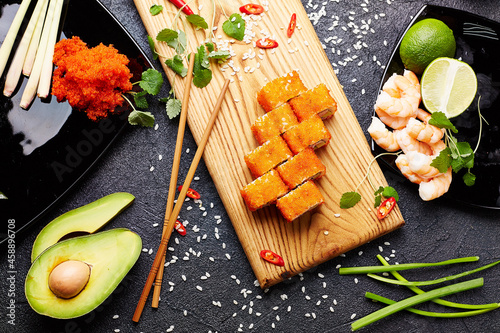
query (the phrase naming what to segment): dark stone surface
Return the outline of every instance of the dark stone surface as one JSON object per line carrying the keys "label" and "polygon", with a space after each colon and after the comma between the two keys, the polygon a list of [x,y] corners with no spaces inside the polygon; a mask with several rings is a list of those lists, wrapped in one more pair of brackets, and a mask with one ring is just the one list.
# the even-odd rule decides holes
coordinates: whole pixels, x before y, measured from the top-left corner
{"label": "dark stone surface", "polygon": [[[255,277],[222,204],[205,165],[201,163],[196,174],[200,178],[192,184],[202,195],[207,216],[192,202],[184,204],[180,218],[189,221],[187,237],[172,236],[167,260],[172,260],[165,273],[160,306],[156,311],[147,304],[139,324],[132,323],[132,316],[154,257],[145,251],[123,282],[107,301],[88,315],[74,320],[57,320],[38,315],[28,305],[23,292],[24,280],[30,264],[29,255],[35,237],[45,224],[62,213],[117,191],[128,191],[136,196],[136,202],[105,228],[126,227],[138,233],[143,239],[143,247],[155,253],[160,241],[160,228],[153,225],[162,224],[178,122],[169,120],[160,104],[152,101],[152,109],[159,125],[158,130],[129,127],[112,148],[68,196],[38,224],[16,238],[15,298],[10,297],[5,253],[2,254],[0,332],[167,332],[230,332],[245,331],[266,332],[350,332],[350,322],[379,309],[379,305],[365,299],[363,294],[368,290],[397,300],[410,296],[411,292],[402,287],[391,287],[362,276],[338,276],[337,266],[376,265],[378,253],[390,258],[392,263],[438,261],[448,258],[477,255],[482,258],[478,263],[404,274],[409,280],[425,280],[455,273],[500,259],[500,247],[498,243],[500,212],[463,206],[444,199],[426,203],[421,201],[414,186],[387,171],[388,182],[397,188],[401,198],[400,207],[406,222],[405,227],[322,265],[264,291],[255,285]],[[331,62],[337,63],[347,56],[356,54],[359,58],[339,68],[338,77],[363,129],[368,127],[379,82],[384,70],[376,62],[385,65],[400,34],[425,1],[302,1],[308,13],[317,12],[324,6],[326,13],[315,26],[321,41],[333,34],[344,40],[338,45],[327,44],[326,52]],[[497,310],[477,317],[461,319],[442,319],[424,318],[405,312],[397,314],[365,328],[364,332],[500,332],[500,318]],[[150,57],[145,29],[131,0],[104,0],[104,4],[123,24]],[[473,275],[485,277],[485,287],[448,298],[459,302],[487,303],[500,301],[498,267]],[[462,9],[499,21],[498,1],[442,1],[429,3]],[[358,39],[351,29],[341,30],[351,21],[359,26],[370,19],[374,33],[370,32],[362,39],[369,46],[356,51],[352,46]],[[197,146],[188,130],[184,142],[184,151],[179,178],[183,180]],[[7,324],[9,299],[15,299],[15,327]],[[336,15],[340,23],[333,31],[329,30]],[[447,311],[435,306],[421,306],[438,311]],[[333,45],[342,55],[333,54],[330,50]],[[272,7],[285,2],[271,1]]]}

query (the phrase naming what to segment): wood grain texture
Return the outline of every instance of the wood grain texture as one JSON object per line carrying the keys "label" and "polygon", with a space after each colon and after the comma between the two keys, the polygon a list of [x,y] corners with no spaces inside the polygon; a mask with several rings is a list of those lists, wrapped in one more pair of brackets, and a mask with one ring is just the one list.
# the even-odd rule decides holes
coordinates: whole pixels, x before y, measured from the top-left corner
{"label": "wood grain texture", "polygon": [[[231,67],[222,72],[216,65],[212,65],[214,75],[211,83],[203,89],[193,87],[189,104],[188,125],[198,145],[218,94],[226,78],[235,78],[230,85],[223,105],[205,150],[204,159],[220,196],[261,287],[266,288],[359,246],[404,225],[404,220],[398,207],[386,219],[379,221],[376,217],[373,208],[373,190],[366,180],[358,190],[364,199],[353,208],[344,211],[338,207],[342,193],[354,190],[361,181],[373,156],[360,126],[300,1],[292,0],[271,3],[269,9],[253,30],[256,34],[255,40],[262,37],[261,31],[268,31],[275,37],[280,45],[275,51],[267,50],[259,57],[243,60],[243,54],[251,50],[261,54],[249,44],[237,41],[231,44],[236,56],[230,58],[240,70],[233,77]],[[249,127],[264,111],[257,103],[256,95],[259,89],[269,81],[292,70],[298,70],[301,78],[309,89],[324,82],[339,105],[335,116],[325,122],[333,138],[328,145],[316,151],[327,169],[326,175],[317,182],[325,198],[325,204],[312,212],[291,223],[287,223],[273,206],[252,213],[246,207],[239,190],[253,180],[242,156],[258,146]],[[166,1],[164,11],[160,15],[152,16],[148,10],[155,2],[151,0],[135,0],[135,4],[150,36],[154,36],[164,28],[171,28],[175,8]],[[222,24],[226,18],[217,4],[214,15],[211,0],[190,1],[191,8],[197,13],[199,6],[203,5],[200,15],[210,21],[214,16],[215,38],[229,39],[222,31]],[[207,38],[210,29],[196,31],[186,22],[186,32],[188,36],[190,53]],[[258,256],[261,249],[270,249],[284,257],[285,266],[280,268],[264,261]],[[163,65],[168,78],[173,85],[178,98],[182,97],[183,80],[174,76],[173,72]],[[288,44],[286,29],[291,13],[296,13],[299,26]],[[374,163],[371,169],[371,178],[374,184],[387,186],[386,181],[378,165]],[[220,0],[227,15],[237,11],[242,1]],[[163,43],[157,42],[156,47],[159,53],[168,57],[173,56],[173,50]],[[244,67],[257,67],[257,61],[261,66],[252,73],[244,73]]]}

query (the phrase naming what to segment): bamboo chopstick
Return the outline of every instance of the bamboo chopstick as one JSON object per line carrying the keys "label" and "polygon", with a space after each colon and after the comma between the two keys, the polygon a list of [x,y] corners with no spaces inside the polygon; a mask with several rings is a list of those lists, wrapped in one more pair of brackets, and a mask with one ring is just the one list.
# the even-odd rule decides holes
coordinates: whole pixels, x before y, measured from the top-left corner
{"label": "bamboo chopstick", "polygon": [[[162,238],[164,237],[166,232],[168,229],[168,223],[173,221],[175,224],[175,217],[170,219],[174,203],[181,155],[186,122],[189,97],[191,86],[194,62],[194,53],[191,53],[189,60],[188,74],[185,81],[184,93],[182,101],[182,106],[177,136],[173,163],[171,171],[171,175],[166,208],[162,233]],[[156,277],[153,295],[152,305],[153,309],[158,307],[159,299],[162,283],[165,259],[165,255],[164,253]]]}
{"label": "bamboo chopstick", "polygon": [[[230,81],[226,79],[206,128],[190,167],[176,203],[170,216],[177,216],[179,213],[194,175],[199,162],[201,159],[205,147],[221,106]],[[174,223],[168,223],[168,227],[164,236],[163,236],[154,260],[146,282],[132,319],[134,322],[138,322],[142,313],[154,280],[159,268],[160,263],[166,250],[170,236],[173,230]]]}

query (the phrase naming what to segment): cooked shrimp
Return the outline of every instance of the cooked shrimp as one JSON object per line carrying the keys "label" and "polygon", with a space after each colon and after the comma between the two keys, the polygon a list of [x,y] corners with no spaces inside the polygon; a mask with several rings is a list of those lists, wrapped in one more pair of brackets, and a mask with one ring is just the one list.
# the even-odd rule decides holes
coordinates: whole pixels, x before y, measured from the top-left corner
{"label": "cooked shrimp", "polygon": [[420,176],[430,178],[438,176],[441,172],[436,168],[430,165],[435,157],[434,155],[426,155],[415,151],[411,151],[406,154],[408,161],[410,170],[414,173]]}
{"label": "cooked shrimp", "polygon": [[404,72],[403,76],[410,81],[419,92],[420,90],[420,84],[417,75],[413,72],[408,70],[404,70]]}
{"label": "cooked shrimp", "polygon": [[419,141],[415,139],[408,135],[406,128],[394,131],[398,144],[405,154],[411,151],[416,151],[422,153],[426,155],[432,155],[433,151],[431,147],[427,144]]}
{"label": "cooked shrimp", "polygon": [[409,169],[409,164],[407,156],[404,154],[400,154],[396,159],[395,163],[403,175],[409,180],[414,183],[420,184],[421,182],[425,182],[431,180],[428,178],[426,178],[418,175],[411,171],[410,167]]}
{"label": "cooked shrimp", "polygon": [[400,148],[395,137],[393,132],[388,130],[381,120],[377,117],[373,117],[371,124],[367,130],[372,138],[379,146],[387,151],[391,152],[398,151]]}
{"label": "cooked shrimp", "polygon": [[380,119],[384,124],[393,129],[401,129],[405,127],[411,117],[397,117],[391,116],[386,113],[382,110],[378,108],[375,109],[375,110]]}
{"label": "cooked shrimp", "polygon": [[419,186],[419,194],[421,198],[425,201],[429,201],[441,196],[447,192],[450,186],[452,178],[452,171],[451,167],[446,171],[448,172],[438,175],[440,176],[435,177],[430,180],[425,182],[421,182]]}
{"label": "cooked shrimp", "polygon": [[414,84],[408,79],[405,76],[394,74],[384,84],[375,104],[375,109],[379,108],[390,116],[401,117],[408,117],[416,115],[421,96],[419,91]]}
{"label": "cooked shrimp", "polygon": [[442,139],[445,132],[444,130],[432,125],[428,124],[428,120],[430,119],[431,115],[422,109],[418,109],[417,116],[421,121],[414,119],[409,120],[406,126],[409,135],[414,138],[420,141],[428,143],[435,143]]}

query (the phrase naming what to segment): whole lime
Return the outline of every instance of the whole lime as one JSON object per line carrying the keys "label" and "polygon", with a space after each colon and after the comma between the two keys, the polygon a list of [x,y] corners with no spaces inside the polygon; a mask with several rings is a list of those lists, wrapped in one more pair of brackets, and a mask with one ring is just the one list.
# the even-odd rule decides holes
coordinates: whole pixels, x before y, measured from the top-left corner
{"label": "whole lime", "polygon": [[452,30],[443,22],[437,19],[429,18],[415,23],[407,32],[403,38],[399,50],[401,59],[406,69],[410,70],[417,74],[422,74],[426,67],[435,59],[441,57],[453,57],[456,49],[456,42]]}

